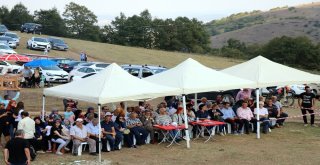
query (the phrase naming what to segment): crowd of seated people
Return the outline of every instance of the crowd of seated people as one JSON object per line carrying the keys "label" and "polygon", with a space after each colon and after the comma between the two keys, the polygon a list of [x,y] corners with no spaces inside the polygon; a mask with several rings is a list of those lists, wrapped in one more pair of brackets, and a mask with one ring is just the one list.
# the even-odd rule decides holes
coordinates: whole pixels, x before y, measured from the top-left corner
{"label": "crowd of seated people", "polygon": [[[183,108],[180,99],[167,99],[171,102],[162,102],[154,108],[149,102],[140,102],[136,107],[127,107],[127,111],[122,103],[113,110],[107,106],[103,106],[100,116],[101,123],[98,122],[98,113],[93,107],[89,107],[86,112],[77,108],[77,103],[70,99],[65,102],[66,107],[64,112],[59,112],[56,108],[42,120],[41,115],[31,119],[28,112],[24,111],[23,101],[16,104],[15,100],[7,100],[0,104],[0,133],[4,135],[7,142],[10,138],[10,133],[17,129],[22,129],[25,133],[25,137],[38,153],[52,152],[58,155],[62,155],[67,152],[71,152],[74,155],[78,155],[78,149],[82,143],[88,144],[89,155],[96,155],[100,148],[102,152],[110,152],[121,149],[121,145],[130,148],[138,148],[138,146],[145,145],[149,136],[151,144],[157,143],[163,137],[154,126],[155,124],[162,125],[182,125],[188,121],[188,130],[191,139],[197,132],[197,126],[190,124],[191,121],[202,120],[211,120],[224,122],[231,125],[232,134],[236,135],[253,132],[257,132],[256,122],[261,122],[263,133],[268,133],[269,129],[283,126],[285,119],[288,115],[283,110],[280,102],[274,97],[269,100],[259,102],[259,114],[250,101],[246,93],[239,94],[237,108],[229,102],[223,101],[220,97],[211,102],[206,98],[203,98],[196,109],[190,100],[186,103],[187,119],[185,122]],[[185,138],[183,131],[178,131],[174,130],[169,132],[176,138],[177,143]],[[225,124],[218,127],[219,134],[224,136]],[[276,122],[273,125],[270,118],[275,118]],[[99,139],[101,139],[102,146],[99,148]],[[257,119],[257,115],[259,115],[259,121]],[[253,126],[253,131],[251,128],[251,123]]]}

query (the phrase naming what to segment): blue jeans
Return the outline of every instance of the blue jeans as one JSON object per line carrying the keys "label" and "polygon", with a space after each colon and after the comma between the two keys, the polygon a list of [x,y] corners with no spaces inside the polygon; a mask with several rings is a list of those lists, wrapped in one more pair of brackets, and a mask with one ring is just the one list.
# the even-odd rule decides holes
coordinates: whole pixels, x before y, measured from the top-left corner
{"label": "blue jeans", "polygon": [[112,150],[114,150],[116,146],[117,148],[118,146],[122,140],[122,136],[120,134],[116,134],[115,138],[113,138],[113,136],[109,134],[107,136],[106,134],[106,139],[109,143],[111,151]]}

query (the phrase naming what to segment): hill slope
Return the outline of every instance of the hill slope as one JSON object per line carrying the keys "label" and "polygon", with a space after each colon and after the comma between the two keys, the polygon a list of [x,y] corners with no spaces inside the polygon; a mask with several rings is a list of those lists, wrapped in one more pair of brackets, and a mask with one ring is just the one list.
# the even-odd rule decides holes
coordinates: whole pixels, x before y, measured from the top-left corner
{"label": "hill slope", "polygon": [[[79,60],[79,55],[81,51],[86,51],[89,57],[90,61],[117,62],[115,63],[122,64],[126,63],[129,64],[151,64],[164,66],[168,67],[172,67],[186,59],[190,57],[200,62],[209,67],[216,68],[223,68],[231,66],[240,62],[239,60],[218,57],[212,56],[207,56],[195,54],[191,54],[172,52],[153,50],[141,48],[129,47],[95,42],[72,39],[67,38],[63,38],[70,48],[70,51],[59,51],[53,50],[49,52],[49,56],[58,57],[67,57]],[[26,49],[26,41],[34,35],[24,33],[16,32],[21,38],[20,41],[20,45],[16,51],[21,54],[24,53],[39,54],[44,53],[40,51],[30,50]],[[46,37],[45,35],[41,35],[41,37]]]}
{"label": "hill slope", "polygon": [[282,8],[271,10],[267,12],[261,12],[257,11],[237,16],[232,14],[231,19],[224,19],[220,20],[220,24],[216,25],[218,21],[214,21],[208,24],[208,27],[212,26],[216,27],[217,33],[221,33],[223,34],[218,34],[211,37],[211,46],[214,48],[218,48],[226,44],[226,41],[231,38],[237,39],[242,41],[248,44],[252,44],[256,43],[260,44],[265,43],[274,38],[284,35],[294,37],[301,36],[305,36],[309,37],[312,41],[316,42],[320,42],[320,3],[313,3],[311,4],[298,6],[296,7]]}

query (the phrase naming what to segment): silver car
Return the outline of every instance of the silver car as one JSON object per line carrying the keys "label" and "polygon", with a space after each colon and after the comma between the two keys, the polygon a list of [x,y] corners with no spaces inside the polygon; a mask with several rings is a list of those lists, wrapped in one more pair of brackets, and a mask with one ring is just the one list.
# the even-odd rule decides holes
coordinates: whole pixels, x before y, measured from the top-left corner
{"label": "silver car", "polygon": [[11,32],[6,32],[2,35],[6,37],[11,37],[16,43],[17,46],[21,45],[19,44],[20,42],[20,37],[15,33]]}
{"label": "silver car", "polygon": [[9,47],[14,49],[17,48],[17,44],[16,44],[15,40],[10,37],[2,36],[0,36],[0,43],[3,43],[8,45]]}

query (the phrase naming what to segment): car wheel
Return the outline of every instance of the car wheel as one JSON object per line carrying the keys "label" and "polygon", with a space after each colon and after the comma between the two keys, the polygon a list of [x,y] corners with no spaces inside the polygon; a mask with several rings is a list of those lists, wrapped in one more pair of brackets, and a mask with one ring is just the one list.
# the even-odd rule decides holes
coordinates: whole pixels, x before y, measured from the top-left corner
{"label": "car wheel", "polygon": [[70,78],[69,82],[72,82],[73,80],[73,76],[71,77]]}

